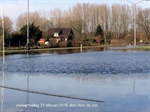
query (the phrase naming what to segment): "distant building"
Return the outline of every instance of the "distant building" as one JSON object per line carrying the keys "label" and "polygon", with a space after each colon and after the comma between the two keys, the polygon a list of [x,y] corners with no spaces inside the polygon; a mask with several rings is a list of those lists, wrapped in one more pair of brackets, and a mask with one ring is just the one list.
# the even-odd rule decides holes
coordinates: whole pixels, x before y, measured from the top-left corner
{"label": "distant building", "polygon": [[50,41],[55,42],[64,41],[68,42],[67,41],[75,39],[74,38],[74,34],[71,28],[49,28],[47,33],[50,37]]}
{"label": "distant building", "polygon": [[43,38],[41,38],[38,42],[38,44],[44,44],[45,43],[45,39]]}

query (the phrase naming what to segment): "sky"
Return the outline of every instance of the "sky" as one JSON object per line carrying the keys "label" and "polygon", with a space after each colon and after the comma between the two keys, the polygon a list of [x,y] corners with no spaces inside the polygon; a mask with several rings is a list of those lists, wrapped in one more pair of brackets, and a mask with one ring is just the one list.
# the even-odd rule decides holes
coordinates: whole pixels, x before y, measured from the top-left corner
{"label": "sky", "polygon": [[[103,3],[110,4],[110,5],[115,3],[116,4],[125,4],[123,3],[130,5],[132,5],[133,4],[126,1],[128,0],[54,0],[56,1],[52,0],[29,0],[30,8],[30,12],[39,11],[39,10],[44,11],[42,10],[49,11],[51,9],[59,8],[63,10],[67,10],[68,8],[73,6],[78,3],[93,3],[98,4]],[[2,17],[2,11],[6,17],[7,16],[12,19],[13,22],[17,20],[18,16],[23,13],[26,13],[27,11],[27,6],[28,0],[0,0],[0,9],[1,9],[0,13],[0,17]],[[143,0],[143,1],[137,4],[139,6],[143,8],[150,8],[150,0],[149,1],[145,1]],[[140,1],[142,0],[129,0],[127,1],[135,2],[135,3]]]}

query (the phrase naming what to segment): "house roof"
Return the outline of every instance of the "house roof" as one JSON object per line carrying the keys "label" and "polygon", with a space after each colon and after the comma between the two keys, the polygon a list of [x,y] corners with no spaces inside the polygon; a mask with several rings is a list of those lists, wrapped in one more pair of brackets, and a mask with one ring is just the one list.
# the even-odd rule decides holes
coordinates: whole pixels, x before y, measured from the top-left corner
{"label": "house roof", "polygon": [[54,33],[59,33],[59,37],[61,37],[68,38],[70,33],[72,32],[72,29],[70,28],[49,28],[48,33],[49,34],[52,36],[54,36]]}

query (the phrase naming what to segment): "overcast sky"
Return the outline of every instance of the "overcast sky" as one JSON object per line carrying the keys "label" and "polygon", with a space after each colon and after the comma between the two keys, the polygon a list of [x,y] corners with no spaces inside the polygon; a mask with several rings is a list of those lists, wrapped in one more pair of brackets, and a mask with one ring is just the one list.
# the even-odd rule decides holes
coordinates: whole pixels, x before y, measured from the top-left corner
{"label": "overcast sky", "polygon": [[[84,2],[89,3],[93,3],[97,4],[102,3],[110,4],[110,5],[114,3],[122,4],[126,3],[127,4],[132,5],[131,3],[127,2],[125,1],[127,0],[54,0],[56,1],[52,0],[29,0],[30,6],[30,12],[37,11],[42,10],[40,11],[44,10],[49,11],[47,10],[58,8],[65,10],[65,9],[67,10],[68,8],[73,6],[78,3],[82,3]],[[18,17],[20,14],[28,12],[27,11],[27,6],[28,0],[0,0],[1,13],[0,16],[2,16],[2,7],[4,11],[4,15],[7,16],[13,20],[11,21],[15,21]],[[150,1],[144,1],[138,4],[138,6],[141,6],[143,8],[147,8],[149,7],[150,9]],[[142,0],[130,0],[128,1],[137,2]]]}

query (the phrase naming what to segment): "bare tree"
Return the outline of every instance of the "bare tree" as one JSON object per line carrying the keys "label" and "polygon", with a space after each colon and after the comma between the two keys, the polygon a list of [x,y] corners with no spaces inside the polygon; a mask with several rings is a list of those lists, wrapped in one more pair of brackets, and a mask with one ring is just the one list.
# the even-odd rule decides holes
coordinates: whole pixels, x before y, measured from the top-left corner
{"label": "bare tree", "polygon": [[[4,35],[5,39],[9,39],[10,35],[10,34],[12,31],[12,22],[10,18],[6,16],[5,15],[3,19],[5,20],[3,20],[4,24]],[[2,37],[3,29],[3,28],[2,24],[0,24],[0,46],[2,46],[3,38],[2,39],[3,35]],[[0,18],[0,23],[3,23],[2,22],[2,18]]]}
{"label": "bare tree", "polygon": [[150,38],[150,33],[149,35],[150,29],[150,18],[149,20],[150,10],[148,9],[143,9],[145,10],[139,9],[138,16],[138,21],[137,22],[138,26],[138,30],[142,32],[143,31],[146,33],[148,41]]}
{"label": "bare tree", "polygon": [[81,4],[79,4],[75,5],[72,9],[70,8],[68,12],[69,21],[70,25],[73,29],[76,37],[76,39],[81,41],[82,40],[81,36],[82,38],[82,25],[83,21],[82,14],[82,8]]}
{"label": "bare tree", "polygon": [[123,38],[127,35],[128,29],[130,24],[129,24],[131,21],[131,12],[130,14],[131,10],[129,7],[130,6],[124,5],[120,6],[123,8],[120,8],[120,13],[121,11],[120,16],[121,27],[120,25],[121,29],[120,28],[122,36],[119,38]]}
{"label": "bare tree", "polygon": [[[10,34],[11,33],[13,28],[12,27],[12,22],[10,18],[6,16],[4,16],[4,30],[5,34]],[[0,18],[0,24],[2,22],[2,18]],[[2,26],[1,25],[1,27],[2,27]]]}
{"label": "bare tree", "polygon": [[[36,12],[31,12],[29,15],[29,23],[35,22],[34,23],[35,25],[40,27],[41,30],[46,30],[47,26],[46,26],[48,21],[46,17],[43,16],[41,11],[34,11]],[[21,15],[20,15],[17,20],[16,25],[17,30],[20,30],[23,26],[27,24],[27,14],[25,13]]]}
{"label": "bare tree", "polygon": [[16,22],[16,30],[19,31],[23,26],[27,24],[27,17],[25,13],[23,14],[21,14],[18,18]]}
{"label": "bare tree", "polygon": [[104,31],[104,41],[106,44],[106,40],[107,34],[110,29],[109,26],[111,25],[109,25],[111,21],[110,18],[111,12],[110,14],[110,9],[107,4],[102,4],[100,5],[99,6],[99,12],[98,17],[99,15],[99,20],[98,20],[100,23]]}
{"label": "bare tree", "polygon": [[2,27],[0,25],[0,50],[2,48],[3,40],[2,31]]}
{"label": "bare tree", "polygon": [[[39,26],[41,30],[46,31],[51,27],[69,27],[73,29],[76,39],[76,40],[81,41],[88,38],[93,38],[97,25],[99,24],[101,25],[104,32],[105,43],[108,38],[110,39],[112,38],[121,39],[119,38],[124,39],[126,35],[130,32],[130,29],[133,30],[133,6],[124,5],[118,4],[114,4],[110,6],[108,4],[104,4],[84,3],[79,3],[71,7],[67,10],[62,10],[58,8],[51,10],[50,9],[47,13],[45,10],[41,11],[30,12],[29,18],[30,22],[30,23],[34,21],[35,25]],[[149,18],[150,16],[149,12],[150,13],[149,9],[141,9],[137,7],[137,23],[139,31],[143,31],[148,35],[149,35],[150,29],[150,20],[144,18]],[[27,16],[26,14],[23,14],[18,17],[17,24],[16,22],[17,29],[19,29],[24,25],[26,24],[26,20]]]}

